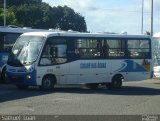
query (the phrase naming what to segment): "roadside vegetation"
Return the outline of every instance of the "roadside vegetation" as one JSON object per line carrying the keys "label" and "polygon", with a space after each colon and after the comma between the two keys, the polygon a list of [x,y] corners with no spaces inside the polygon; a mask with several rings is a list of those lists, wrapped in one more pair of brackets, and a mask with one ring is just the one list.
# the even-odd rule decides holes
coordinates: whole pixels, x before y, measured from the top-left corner
{"label": "roadside vegetation", "polygon": [[[71,30],[83,32],[86,32],[87,30],[85,19],[81,14],[74,11],[73,9],[66,6],[62,6],[52,7],[48,4],[44,2],[41,0],[7,0],[6,22],[7,24],[8,25],[14,25],[22,27],[28,27],[40,29],[50,29],[48,28],[67,30]],[[0,6],[0,26],[3,26],[3,18],[4,14],[3,7],[3,1],[1,1]]]}

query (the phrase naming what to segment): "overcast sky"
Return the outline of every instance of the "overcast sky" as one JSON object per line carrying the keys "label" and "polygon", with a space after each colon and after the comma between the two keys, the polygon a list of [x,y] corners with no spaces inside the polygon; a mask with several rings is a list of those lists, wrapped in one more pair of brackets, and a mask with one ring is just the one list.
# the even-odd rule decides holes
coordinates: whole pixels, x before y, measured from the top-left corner
{"label": "overcast sky", "polygon": [[[87,26],[87,30],[91,32],[115,32],[117,33],[126,32],[130,34],[141,34],[142,18],[142,0],[44,0],[42,1],[48,3],[52,6],[58,6],[58,5],[62,6],[67,5],[67,6],[72,8],[76,12],[80,13],[81,15],[85,17],[86,22]],[[150,31],[151,15],[151,0],[144,0],[144,34],[146,31]],[[160,0],[153,0],[154,2],[154,33],[159,32],[160,32]]]}

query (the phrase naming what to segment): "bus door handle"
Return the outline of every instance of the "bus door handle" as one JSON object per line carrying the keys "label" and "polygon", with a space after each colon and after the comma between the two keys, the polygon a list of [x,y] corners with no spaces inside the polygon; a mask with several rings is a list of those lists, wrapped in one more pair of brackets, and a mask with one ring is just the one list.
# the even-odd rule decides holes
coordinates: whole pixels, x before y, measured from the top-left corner
{"label": "bus door handle", "polygon": [[59,67],[61,66],[56,66],[57,69],[61,68]]}

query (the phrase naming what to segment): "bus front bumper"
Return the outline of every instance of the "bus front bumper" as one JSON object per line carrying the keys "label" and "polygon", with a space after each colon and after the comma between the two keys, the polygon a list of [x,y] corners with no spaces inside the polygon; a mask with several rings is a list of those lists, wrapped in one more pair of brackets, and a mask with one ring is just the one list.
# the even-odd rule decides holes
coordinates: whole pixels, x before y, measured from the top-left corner
{"label": "bus front bumper", "polygon": [[33,72],[23,73],[17,73],[7,72],[6,75],[7,82],[12,84],[19,85],[17,84],[26,85],[32,86],[36,85],[36,77],[35,79],[36,75],[35,77],[36,73],[34,70]]}

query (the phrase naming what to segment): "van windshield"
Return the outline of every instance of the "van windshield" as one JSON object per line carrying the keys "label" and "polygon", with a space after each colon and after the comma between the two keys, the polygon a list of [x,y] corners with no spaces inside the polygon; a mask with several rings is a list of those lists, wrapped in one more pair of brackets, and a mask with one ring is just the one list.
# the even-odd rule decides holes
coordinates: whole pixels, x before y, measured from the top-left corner
{"label": "van windshield", "polygon": [[8,63],[12,64],[10,65],[15,65],[10,63],[15,63],[17,65],[21,64],[22,65],[30,64],[34,62],[37,58],[39,54],[40,50],[41,46],[42,48],[42,43],[44,39],[44,37],[36,36],[21,36],[16,42],[12,49],[12,51],[8,59]]}

